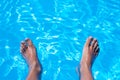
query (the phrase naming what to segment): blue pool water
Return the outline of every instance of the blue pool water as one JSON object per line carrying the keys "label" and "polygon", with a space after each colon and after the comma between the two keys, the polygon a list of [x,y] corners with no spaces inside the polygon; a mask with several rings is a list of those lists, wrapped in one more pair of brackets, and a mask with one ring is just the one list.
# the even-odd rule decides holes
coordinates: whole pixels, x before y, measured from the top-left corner
{"label": "blue pool water", "polygon": [[100,46],[100,52],[93,65],[92,72],[94,76],[95,80],[120,80],[120,43],[120,0],[65,0],[0,0],[0,80],[25,80],[28,72],[28,67],[26,63],[22,57],[19,51],[20,46],[20,42],[27,37],[31,38],[37,48],[38,56],[41,63],[43,67],[42,80],[79,80],[78,75],[75,70],[78,65],[81,58],[82,52],[82,48],[85,41],[88,36],[91,35],[97,38],[99,42]]}

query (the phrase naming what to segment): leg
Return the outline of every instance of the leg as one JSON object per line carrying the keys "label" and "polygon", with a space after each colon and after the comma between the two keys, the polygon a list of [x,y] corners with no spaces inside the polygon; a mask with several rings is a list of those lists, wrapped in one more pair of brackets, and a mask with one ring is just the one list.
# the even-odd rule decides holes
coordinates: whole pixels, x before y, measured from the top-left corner
{"label": "leg", "polygon": [[89,37],[86,42],[84,46],[83,51],[82,58],[80,64],[80,75],[81,73],[80,77],[81,75],[81,80],[93,80],[93,77],[91,71],[92,64],[93,58],[94,57],[98,54],[99,50],[99,48],[97,40],[91,37]]}
{"label": "leg", "polygon": [[21,52],[23,56],[27,62],[29,67],[29,73],[27,77],[27,80],[38,80],[39,73],[41,72],[41,66],[38,59],[36,52],[36,50],[33,44],[31,43],[33,42],[29,39],[24,40],[26,41],[21,42]]}

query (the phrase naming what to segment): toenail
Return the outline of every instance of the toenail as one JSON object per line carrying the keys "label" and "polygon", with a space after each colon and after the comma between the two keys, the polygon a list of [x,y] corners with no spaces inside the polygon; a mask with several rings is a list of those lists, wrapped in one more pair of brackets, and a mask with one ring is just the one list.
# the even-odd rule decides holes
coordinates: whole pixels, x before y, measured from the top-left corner
{"label": "toenail", "polygon": [[22,44],[26,42],[22,41],[21,41]]}
{"label": "toenail", "polygon": [[89,39],[94,38],[91,36],[89,36]]}
{"label": "toenail", "polygon": [[30,38],[26,38],[25,41],[28,41],[29,39]]}

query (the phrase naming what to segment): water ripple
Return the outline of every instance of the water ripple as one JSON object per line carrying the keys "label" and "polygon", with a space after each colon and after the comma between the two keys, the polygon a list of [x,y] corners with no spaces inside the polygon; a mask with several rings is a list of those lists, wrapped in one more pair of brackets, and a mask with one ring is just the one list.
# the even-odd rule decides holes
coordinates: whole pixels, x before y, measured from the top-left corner
{"label": "water ripple", "polygon": [[[120,49],[118,48],[119,44],[120,36],[119,37],[120,31],[120,1],[118,0],[97,0],[93,2],[92,0],[82,0],[84,1],[78,0],[65,0],[67,1],[59,0],[35,0],[31,1],[29,0],[25,1],[19,0],[14,1],[12,0],[2,0],[4,1],[0,1],[0,28],[1,26],[0,33],[1,31],[0,38],[0,52],[1,50],[0,55],[1,55],[0,60],[0,68],[7,68],[1,72],[0,73],[0,74],[4,74],[4,76],[0,75],[0,79],[7,79],[5,80],[11,79],[12,74],[16,74],[15,80],[18,79],[25,78],[28,69],[19,52],[19,47],[20,41],[24,39],[26,37],[30,37],[33,41],[38,50],[38,56],[42,64],[44,69],[42,79],[45,80],[50,79],[57,80],[62,80],[66,79],[71,80],[77,80],[78,76],[76,75],[75,68],[78,64],[82,54],[82,48],[86,39],[90,34],[98,39],[100,44],[101,50],[100,54],[95,63],[93,67],[94,78],[97,80],[102,79],[114,80],[115,79],[120,79],[119,74],[120,74],[119,67],[119,63],[120,61],[118,56],[119,56]],[[113,55],[116,54],[117,56]],[[46,78],[47,75],[47,79]]]}

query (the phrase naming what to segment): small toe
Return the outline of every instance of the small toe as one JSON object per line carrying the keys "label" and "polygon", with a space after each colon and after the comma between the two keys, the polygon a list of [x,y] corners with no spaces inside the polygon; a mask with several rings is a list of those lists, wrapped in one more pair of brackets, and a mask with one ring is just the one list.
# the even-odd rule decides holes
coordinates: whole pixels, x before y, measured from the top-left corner
{"label": "small toe", "polygon": [[92,40],[93,40],[92,36],[91,36],[87,38],[85,45],[88,46],[90,45]]}
{"label": "small toe", "polygon": [[99,46],[97,46],[97,48],[95,50],[95,55],[99,55],[98,54],[100,50]]}
{"label": "small toe", "polygon": [[26,44],[27,42],[27,46],[32,46],[33,45],[31,40],[28,38],[26,39],[25,40]]}
{"label": "small toe", "polygon": [[97,39],[93,39],[91,45],[93,47],[94,47],[96,42],[97,42]]}
{"label": "small toe", "polygon": [[22,48],[21,46],[20,51],[22,54],[25,52],[25,48]]}
{"label": "small toe", "polygon": [[23,40],[21,43],[21,48],[24,48],[25,46],[25,42]]}
{"label": "small toe", "polygon": [[98,42],[96,41],[93,46],[94,52],[97,47],[98,45]]}
{"label": "small toe", "polygon": [[23,53],[24,53],[27,47],[26,46],[24,41],[21,42],[20,52]]}

